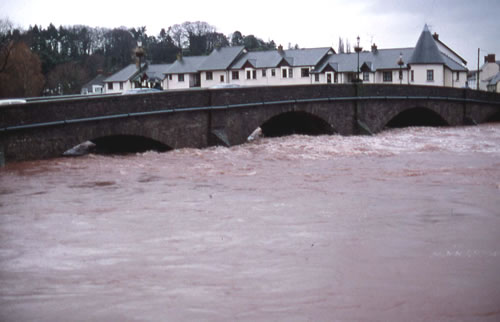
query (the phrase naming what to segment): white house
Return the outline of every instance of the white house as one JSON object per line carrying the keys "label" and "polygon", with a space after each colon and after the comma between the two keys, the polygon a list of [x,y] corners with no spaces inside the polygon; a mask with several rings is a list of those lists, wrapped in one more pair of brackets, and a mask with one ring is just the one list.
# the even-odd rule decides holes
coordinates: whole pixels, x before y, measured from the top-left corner
{"label": "white house", "polygon": [[201,86],[200,72],[199,71],[200,66],[205,60],[208,56],[200,56],[182,57],[182,55],[178,55],[177,59],[165,72],[166,77],[163,83],[163,89],[183,89]]}
{"label": "white house", "polygon": [[216,48],[212,52],[201,64],[199,68],[200,75],[201,87],[208,88],[220,84],[232,83],[230,80],[230,66],[240,57],[248,51],[242,46],[235,46],[231,47]]}
{"label": "white house", "polygon": [[121,93],[125,91],[129,90],[133,88],[133,79],[139,74],[139,70],[135,64],[131,64],[114,74],[104,80],[104,89],[105,93]]}
{"label": "white house", "polygon": [[[117,92],[133,88],[135,83],[144,85],[145,80],[149,86],[161,82],[163,89],[179,89],[195,87],[208,88],[222,84],[233,84],[243,86],[261,86],[328,83],[335,84],[351,83],[359,78],[365,83],[423,85],[465,88],[467,81],[466,61],[440,40],[437,34],[432,35],[426,24],[414,48],[378,49],[375,44],[368,50],[357,53],[336,54],[332,47],[283,50],[282,45],[276,50],[249,52],[242,46],[215,48],[209,56],[179,57],[172,65],[158,65],[153,74],[152,70],[154,65],[143,67],[143,72],[139,74],[134,64],[105,80],[107,92]],[[499,65],[495,63],[496,71],[486,80],[485,87],[498,72]],[[491,68],[485,65],[485,71]],[[154,78],[154,82],[146,81]]]}
{"label": "white house", "polygon": [[[484,64],[480,67],[479,72],[479,89],[497,92],[500,92],[500,83],[499,85],[500,77],[500,61],[495,61],[495,54],[489,54],[484,57]],[[470,88],[477,88],[477,70],[471,72],[468,80]]]}
{"label": "white house", "polygon": [[312,84],[312,78],[311,73],[318,64],[327,57],[336,53],[332,48],[291,49],[286,51],[280,46],[278,50],[270,51],[249,52],[242,55],[229,68],[231,72],[230,83],[246,86],[285,85],[302,84]]}
{"label": "white house", "polygon": [[103,94],[104,92],[104,80],[108,77],[102,74],[99,74],[93,79],[84,85],[83,85],[81,89],[81,93],[82,95],[93,94]]}
{"label": "white house", "polygon": [[438,40],[438,36],[433,37],[426,24],[421,34],[418,41],[408,62],[408,67],[410,75],[410,84],[455,87],[461,88],[466,87],[467,79],[467,68],[464,66],[466,61]]}

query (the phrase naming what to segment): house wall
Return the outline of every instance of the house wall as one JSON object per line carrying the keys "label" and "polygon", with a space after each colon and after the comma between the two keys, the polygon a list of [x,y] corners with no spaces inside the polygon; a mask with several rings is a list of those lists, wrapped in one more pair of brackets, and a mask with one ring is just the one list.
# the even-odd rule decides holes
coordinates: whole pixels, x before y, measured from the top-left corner
{"label": "house wall", "polygon": [[[376,71],[373,79],[374,79],[373,83],[386,84],[408,84],[409,75],[410,71],[406,69],[402,69],[402,77],[403,75],[402,81],[400,81],[399,76],[399,74],[400,70],[398,69],[396,70],[384,70]],[[392,81],[384,81],[384,72],[390,72],[392,75]]]}
{"label": "house wall", "polygon": [[104,88],[104,93],[110,94],[115,93],[121,93],[125,91],[129,90],[133,88],[132,84],[130,81],[126,81],[126,82],[121,82],[122,83],[123,83],[123,87],[121,90],[120,86],[120,82],[116,82],[113,82],[113,89],[110,90],[108,87],[108,82],[105,83]]}
{"label": "house wall", "polygon": [[[229,71],[226,83],[235,84],[242,86],[259,86],[288,85],[314,84],[312,73],[306,77],[302,77],[301,68],[307,68],[311,71],[311,67],[278,67],[280,68],[247,68],[238,70],[239,75],[239,79],[233,79],[232,76],[233,70]],[[201,86],[204,87],[209,87],[220,83],[220,75],[217,82],[215,82],[216,74],[214,71],[214,80],[207,86],[207,81]],[[283,70],[286,70],[286,77],[283,77]],[[294,70],[290,78],[290,69]],[[250,72],[250,78],[247,78],[247,72]],[[273,77],[272,70],[274,69],[275,74]],[[254,70],[256,74],[254,79],[253,76]],[[265,69],[265,76],[263,76],[263,72]],[[202,75],[202,80],[206,76]]]}
{"label": "house wall", "polygon": [[[423,64],[421,65],[412,65],[410,69],[414,71],[414,82],[410,81],[410,85],[417,85],[440,86],[444,86],[444,66],[440,64]],[[434,70],[434,81],[427,81],[427,70]]]}
{"label": "house wall", "polygon": [[500,66],[496,63],[486,63],[481,67],[480,74],[480,90],[487,90],[488,81],[487,80],[491,79],[491,77],[495,76],[500,70]]}
{"label": "house wall", "polygon": [[[201,72],[201,87],[203,88],[207,88],[220,84],[225,84],[230,83],[230,71],[224,71],[226,70],[222,71],[214,71],[212,72],[213,76],[212,80],[207,80],[207,72],[205,71]],[[221,75],[222,76],[224,77],[224,81],[222,83],[221,79]]]}
{"label": "house wall", "polygon": [[166,89],[185,89],[190,88],[191,77],[194,75],[190,74],[181,74],[184,75],[184,81],[179,81],[179,74],[169,74],[172,75],[172,80],[169,79],[169,75],[167,75],[167,76],[163,82],[163,88]]}

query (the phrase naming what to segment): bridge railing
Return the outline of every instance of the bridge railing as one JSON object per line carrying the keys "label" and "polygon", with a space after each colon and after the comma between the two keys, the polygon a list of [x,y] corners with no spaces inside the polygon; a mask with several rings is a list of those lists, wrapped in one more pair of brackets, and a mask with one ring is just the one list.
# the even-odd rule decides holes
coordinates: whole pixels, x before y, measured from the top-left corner
{"label": "bridge railing", "polygon": [[[397,85],[302,85],[297,86],[263,87],[209,90],[191,91],[184,92],[166,93],[136,95],[132,98],[120,95],[96,95],[91,97],[78,95],[72,98],[34,101],[32,104],[40,103],[40,109],[32,105],[28,110],[20,106],[18,117],[3,116],[0,108],[0,133],[25,129],[116,119],[156,115],[181,112],[218,110],[289,104],[299,104],[329,102],[351,101],[386,100],[437,100],[500,106],[500,95],[469,90],[438,87]],[[95,109],[101,113],[89,116],[79,108],[86,103],[100,106]],[[128,112],[122,105],[132,101],[132,105],[145,104],[142,108],[135,108]],[[157,106],[167,102],[171,105],[175,105],[176,100],[186,105],[181,106],[162,108]],[[42,122],[28,121],[35,118],[26,117],[31,113],[41,115]],[[101,105],[112,104],[122,107],[114,110],[104,110]],[[65,111],[72,112],[74,116],[64,117],[58,117],[58,115],[65,115]],[[191,97],[200,96],[193,100],[185,100],[182,95]],[[44,114],[42,108],[50,108],[55,104],[60,107],[49,109]],[[17,107],[13,106],[10,111]],[[72,111],[77,109],[78,113]]]}

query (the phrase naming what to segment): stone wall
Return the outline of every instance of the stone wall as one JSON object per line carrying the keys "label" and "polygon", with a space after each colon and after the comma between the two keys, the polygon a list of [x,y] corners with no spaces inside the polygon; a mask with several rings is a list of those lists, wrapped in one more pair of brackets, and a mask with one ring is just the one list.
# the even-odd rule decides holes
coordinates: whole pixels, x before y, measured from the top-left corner
{"label": "stone wall", "polygon": [[[390,120],[405,110],[416,108],[431,110],[452,126],[486,121],[500,112],[500,94],[442,87],[373,84],[367,85],[336,85],[249,87],[230,89],[204,89],[166,92],[141,95],[123,95],[49,101],[2,107],[0,111],[0,147],[7,161],[55,157],[79,143],[105,136],[120,135],[130,135],[141,136],[155,140],[172,148],[194,147],[199,148],[217,144],[233,145],[243,143],[254,130],[277,115],[290,112],[305,112],[328,123],[334,132],[344,135],[361,134],[365,126],[373,133],[380,132]],[[4,128],[21,125],[79,119],[79,122],[8,131]],[[108,116],[112,115],[127,116],[114,119],[84,121],[80,119]],[[127,114],[166,110],[169,113],[135,116]],[[302,102],[301,99],[321,99],[323,100]],[[447,101],[436,97],[449,97]],[[463,101],[464,98],[478,101]],[[194,107],[199,109],[182,111]]]}

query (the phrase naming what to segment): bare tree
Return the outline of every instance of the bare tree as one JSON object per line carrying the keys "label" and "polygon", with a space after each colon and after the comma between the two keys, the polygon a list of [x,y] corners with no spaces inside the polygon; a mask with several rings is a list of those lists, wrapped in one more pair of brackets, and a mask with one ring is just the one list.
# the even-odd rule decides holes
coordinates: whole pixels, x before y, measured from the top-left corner
{"label": "bare tree", "polygon": [[0,73],[0,97],[28,97],[41,95],[45,80],[42,73],[40,59],[36,54],[32,53],[28,46],[23,42],[18,42],[13,44],[10,53],[10,57],[7,63],[4,71]]}

